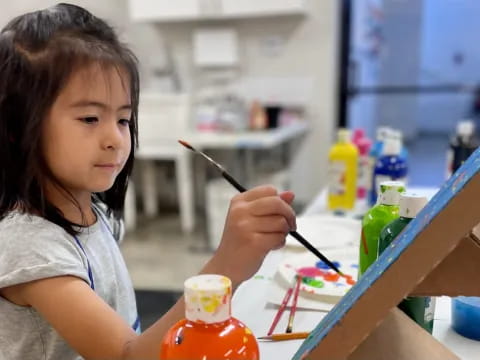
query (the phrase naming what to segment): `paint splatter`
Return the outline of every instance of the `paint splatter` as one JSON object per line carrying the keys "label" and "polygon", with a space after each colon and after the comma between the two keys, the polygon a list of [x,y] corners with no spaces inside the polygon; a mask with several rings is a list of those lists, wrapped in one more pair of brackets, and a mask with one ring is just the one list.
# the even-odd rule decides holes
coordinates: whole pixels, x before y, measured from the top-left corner
{"label": "paint splatter", "polygon": [[361,240],[364,250],[365,254],[368,255],[368,248],[366,239],[362,228],[361,236]]}
{"label": "paint splatter", "polygon": [[328,272],[323,275],[323,277],[325,280],[326,281],[333,282],[337,282],[339,280],[340,276],[339,274],[332,272]]}
{"label": "paint splatter", "polygon": [[324,273],[315,267],[302,267],[304,268],[297,269],[297,273],[302,276],[305,277],[313,278],[317,276],[320,276]]}
{"label": "paint splatter", "polygon": [[261,275],[256,275],[255,274],[254,279],[265,279],[265,277]]}
{"label": "paint splatter", "polygon": [[324,287],[324,283],[321,281],[317,279],[309,277],[304,277],[302,280],[304,284],[305,284],[312,287],[318,288],[322,288]]}
{"label": "paint splatter", "polygon": [[346,279],[347,284],[352,285],[354,285],[356,283],[355,279],[354,281],[351,275],[343,275],[342,277]]}
{"label": "paint splatter", "polygon": [[[326,264],[326,263],[322,261],[318,261],[315,266],[320,269],[325,270],[329,270],[330,268],[330,266]],[[338,268],[341,266],[339,262],[337,261],[333,261],[332,264]]]}

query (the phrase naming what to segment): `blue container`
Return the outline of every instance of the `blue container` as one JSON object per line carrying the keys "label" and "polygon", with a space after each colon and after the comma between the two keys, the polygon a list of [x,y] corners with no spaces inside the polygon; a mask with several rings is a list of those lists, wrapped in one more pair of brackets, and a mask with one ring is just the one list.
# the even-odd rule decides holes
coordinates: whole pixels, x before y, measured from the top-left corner
{"label": "blue container", "polygon": [[407,165],[405,161],[401,156],[397,155],[384,155],[378,159],[375,165],[375,168],[373,176],[372,190],[370,199],[370,203],[376,203],[377,199],[377,192],[379,184],[384,181],[401,181],[406,182],[408,171]]}
{"label": "blue container", "polygon": [[480,297],[458,297],[452,299],[452,328],[461,335],[474,340],[480,340]]}

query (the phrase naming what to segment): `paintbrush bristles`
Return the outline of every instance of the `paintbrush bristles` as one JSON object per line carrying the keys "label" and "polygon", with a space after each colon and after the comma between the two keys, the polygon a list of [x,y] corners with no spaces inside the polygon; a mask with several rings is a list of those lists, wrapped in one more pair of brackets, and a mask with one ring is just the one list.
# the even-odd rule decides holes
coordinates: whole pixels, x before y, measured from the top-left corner
{"label": "paintbrush bristles", "polygon": [[183,140],[178,140],[179,143],[190,150],[195,151],[196,153],[196,151],[190,144]]}
{"label": "paintbrush bristles", "polygon": [[225,172],[225,170],[221,165],[214,161],[214,160],[204,153],[203,152],[196,149],[191,145],[187,142],[183,140],[178,140],[179,143],[190,150],[199,154],[202,156],[215,166],[222,172]]}

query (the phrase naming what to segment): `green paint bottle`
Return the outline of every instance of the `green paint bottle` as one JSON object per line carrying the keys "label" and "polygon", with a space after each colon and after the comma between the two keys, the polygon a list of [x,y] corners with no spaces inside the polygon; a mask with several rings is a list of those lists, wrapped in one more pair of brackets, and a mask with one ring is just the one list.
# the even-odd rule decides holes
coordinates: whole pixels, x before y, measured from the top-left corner
{"label": "green paint bottle", "polygon": [[[428,201],[426,197],[416,195],[411,193],[407,193],[402,195],[400,199],[400,207],[399,218],[394,220],[383,229],[380,235],[378,252],[379,250],[379,256],[395,239],[416,216]],[[407,297],[400,303],[398,307],[413,320],[431,334],[433,330],[433,321],[435,306],[435,298],[425,297]]]}
{"label": "green paint bottle", "polygon": [[377,204],[368,211],[363,218],[362,223],[362,230],[360,242],[359,275],[360,277],[377,258],[378,254],[378,243],[381,230],[389,223],[399,217],[399,207],[400,195],[405,192],[405,186],[403,182],[397,181],[385,181],[380,184]]}

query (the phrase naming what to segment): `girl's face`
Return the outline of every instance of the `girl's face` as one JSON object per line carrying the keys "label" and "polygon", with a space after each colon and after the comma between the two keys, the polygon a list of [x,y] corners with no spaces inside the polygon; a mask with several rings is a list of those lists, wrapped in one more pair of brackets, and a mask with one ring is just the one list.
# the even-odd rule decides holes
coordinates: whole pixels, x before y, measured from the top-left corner
{"label": "girl's face", "polygon": [[75,196],[89,195],[93,192],[102,192],[109,189],[127,161],[131,148],[131,137],[129,127],[129,120],[131,116],[131,105],[129,88],[129,83],[125,74],[114,67],[102,67],[98,65],[92,65],[74,73],[60,93],[43,123],[42,143],[43,153],[47,166],[57,181]]}

